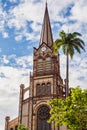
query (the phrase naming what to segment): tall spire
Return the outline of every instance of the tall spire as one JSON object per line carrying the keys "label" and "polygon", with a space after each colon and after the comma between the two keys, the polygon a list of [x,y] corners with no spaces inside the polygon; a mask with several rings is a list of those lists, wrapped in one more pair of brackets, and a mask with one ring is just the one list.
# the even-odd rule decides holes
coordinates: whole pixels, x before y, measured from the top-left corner
{"label": "tall spire", "polygon": [[52,46],[53,42],[52,32],[50,22],[48,11],[47,4],[47,0],[46,3],[45,12],[44,16],[42,28],[41,36],[40,41],[40,46],[42,43],[46,43],[50,48]]}

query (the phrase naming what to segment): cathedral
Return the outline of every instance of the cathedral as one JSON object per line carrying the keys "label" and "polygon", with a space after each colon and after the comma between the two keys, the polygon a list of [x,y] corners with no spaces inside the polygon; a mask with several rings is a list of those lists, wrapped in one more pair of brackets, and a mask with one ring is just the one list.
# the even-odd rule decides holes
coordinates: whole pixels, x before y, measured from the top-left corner
{"label": "cathedral", "polygon": [[[9,116],[8,115],[5,119],[5,130],[17,130],[18,124],[24,124],[28,129],[29,130],[64,130],[64,127],[58,128],[55,127],[55,123],[53,121],[51,124],[47,123],[47,119],[48,120],[50,116],[49,112],[51,108],[52,107],[48,105],[48,102],[53,98],[65,98],[65,82],[63,85],[63,79],[61,78],[60,71],[60,59],[59,54],[55,55],[53,53],[53,37],[50,22],[48,10],[47,3],[46,4],[44,16],[42,27],[41,35],[40,38],[39,47],[37,48],[34,47],[33,56],[33,70],[34,71],[30,72],[30,83],[28,88],[25,87],[24,84],[21,84],[20,87],[19,109],[19,113],[18,117],[12,120],[11,121]],[[26,99],[26,97],[27,93],[28,95]]]}

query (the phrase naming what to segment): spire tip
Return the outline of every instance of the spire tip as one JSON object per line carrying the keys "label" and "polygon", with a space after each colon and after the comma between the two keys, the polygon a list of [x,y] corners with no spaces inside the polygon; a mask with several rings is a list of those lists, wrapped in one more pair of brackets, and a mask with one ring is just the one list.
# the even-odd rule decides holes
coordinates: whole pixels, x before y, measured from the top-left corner
{"label": "spire tip", "polygon": [[47,0],[46,1],[46,7],[47,5]]}

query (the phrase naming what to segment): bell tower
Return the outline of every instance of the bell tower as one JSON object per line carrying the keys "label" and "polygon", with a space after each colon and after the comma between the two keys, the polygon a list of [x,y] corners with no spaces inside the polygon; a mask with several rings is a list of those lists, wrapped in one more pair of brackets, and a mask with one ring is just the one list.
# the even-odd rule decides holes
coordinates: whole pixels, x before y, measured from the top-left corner
{"label": "bell tower", "polygon": [[54,56],[53,51],[53,38],[52,33],[49,16],[48,12],[47,3],[46,4],[45,11],[42,28],[41,34],[39,47],[38,48],[34,48],[33,61],[33,75],[31,75],[30,86],[30,90],[32,90],[32,95],[29,96],[31,96],[33,100],[33,104],[32,108],[33,110],[33,114],[34,114],[32,118],[33,122],[33,130],[54,130],[55,128],[55,126],[47,123],[47,121],[49,117],[50,105],[49,107],[47,102],[52,98],[57,97],[61,97],[62,95],[62,87],[63,83],[62,79],[60,75],[60,68],[59,55]]}
{"label": "bell tower", "polygon": [[[52,124],[48,124],[47,121],[49,118],[50,117],[49,112],[51,108],[52,107],[48,105],[48,101],[53,98],[57,98],[61,97],[64,98],[65,94],[65,86],[63,85],[63,81],[60,75],[60,63],[59,54],[55,55],[53,53],[53,37],[51,27],[48,10],[47,3],[46,4],[45,11],[42,28],[41,34],[39,47],[38,48],[34,48],[33,57],[33,71],[34,72],[30,73],[30,86],[27,88],[24,87],[24,85],[21,85],[20,88],[20,94],[19,113],[19,122],[29,128],[29,130],[57,130],[55,127],[54,123]],[[26,99],[23,97],[28,90],[29,95],[30,96]]]}
{"label": "bell tower", "polygon": [[[32,96],[36,97],[40,97],[40,98],[44,96],[47,97],[48,95],[53,97],[60,96],[61,96],[61,93],[59,91],[59,87],[58,87],[60,83],[62,86],[63,82],[62,79],[60,75],[60,69],[59,54],[55,56],[53,53],[53,40],[51,27],[50,22],[49,16],[48,12],[47,3],[46,4],[45,12],[44,16],[42,28],[41,34],[39,47],[38,48],[34,48],[33,61],[33,78],[34,86]],[[48,90],[47,86],[50,86]]]}

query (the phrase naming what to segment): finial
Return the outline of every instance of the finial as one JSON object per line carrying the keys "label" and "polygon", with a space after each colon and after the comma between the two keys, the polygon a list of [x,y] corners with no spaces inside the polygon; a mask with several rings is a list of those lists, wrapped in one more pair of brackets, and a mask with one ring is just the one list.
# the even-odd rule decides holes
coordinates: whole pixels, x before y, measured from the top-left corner
{"label": "finial", "polygon": [[47,0],[46,1],[46,7],[47,5]]}

